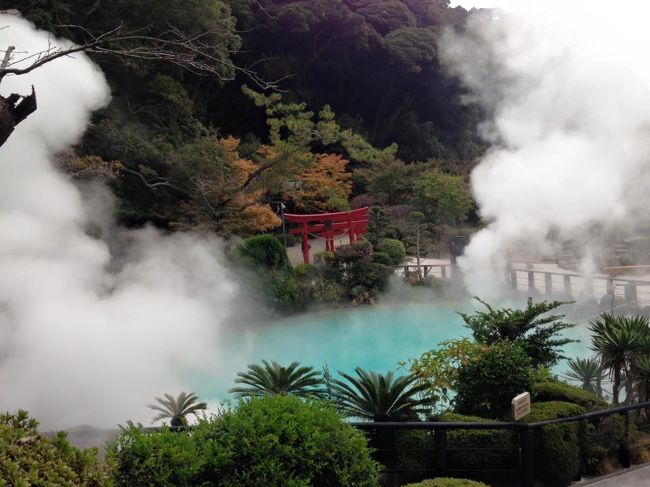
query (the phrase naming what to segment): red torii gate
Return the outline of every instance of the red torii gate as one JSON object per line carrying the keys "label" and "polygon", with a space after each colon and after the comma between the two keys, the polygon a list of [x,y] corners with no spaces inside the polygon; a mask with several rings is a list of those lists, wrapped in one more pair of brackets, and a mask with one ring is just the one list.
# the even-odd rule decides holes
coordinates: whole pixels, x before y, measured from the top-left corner
{"label": "red torii gate", "polygon": [[[291,229],[289,233],[295,235],[302,235],[302,249],[305,264],[310,264],[309,247],[309,235],[320,237],[324,237],[326,241],[326,250],[331,251],[335,250],[334,240],[338,236],[348,233],[350,244],[356,241],[358,236],[366,233],[368,224],[368,207],[345,212],[300,215],[296,214],[284,214],[286,222],[300,224],[298,228]],[[341,232],[340,235],[335,235],[336,231]]]}

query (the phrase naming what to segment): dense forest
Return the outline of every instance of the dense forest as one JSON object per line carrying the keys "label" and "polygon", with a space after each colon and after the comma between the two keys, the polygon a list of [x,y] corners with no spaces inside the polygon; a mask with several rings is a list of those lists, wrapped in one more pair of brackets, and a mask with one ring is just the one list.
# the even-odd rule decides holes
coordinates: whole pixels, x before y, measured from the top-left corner
{"label": "dense forest", "polygon": [[[373,206],[375,233],[409,242],[409,235],[416,226],[418,235],[429,235],[433,246],[467,220],[476,218],[467,186],[467,174],[483,148],[475,130],[481,115],[477,107],[463,102],[463,87],[446,72],[438,54],[438,43],[445,29],[462,29],[469,12],[449,6],[448,0],[188,0],[180,3],[167,0],[1,0],[1,9],[17,9],[40,28],[82,44],[118,27],[139,34],[110,47],[114,52],[89,52],[109,80],[113,95],[110,105],[96,114],[82,142],[58,161],[63,169],[77,178],[106,178],[118,199],[120,223],[131,227],[151,222],[162,228],[201,229],[227,236],[279,231],[278,203],[284,202],[291,211],[339,210],[366,205]],[[189,50],[198,53],[189,66],[170,55],[152,59],[137,54],[143,38],[156,48],[159,39],[178,43],[179,57]]]}

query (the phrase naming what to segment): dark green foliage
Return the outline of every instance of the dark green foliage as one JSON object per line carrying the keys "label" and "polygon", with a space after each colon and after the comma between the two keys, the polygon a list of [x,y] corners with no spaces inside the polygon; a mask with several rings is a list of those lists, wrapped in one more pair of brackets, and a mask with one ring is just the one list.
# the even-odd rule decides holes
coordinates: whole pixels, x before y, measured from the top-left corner
{"label": "dark green foliage", "polygon": [[[534,460],[536,477],[544,481],[545,485],[549,487],[560,487],[569,485],[576,476],[579,469],[579,457],[578,426],[577,422],[564,424],[546,426],[536,431],[534,444],[535,452]],[[531,414],[523,419],[527,422],[532,422],[583,415],[586,409],[574,404],[558,401],[533,403],[531,407]]]}
{"label": "dark green foliage", "polygon": [[521,346],[512,342],[505,341],[495,343],[485,352],[481,354],[475,359],[461,366],[458,370],[456,404],[458,411],[463,414],[473,414],[488,418],[499,418],[508,417],[512,398],[521,393],[531,389],[533,371],[532,362]]}
{"label": "dark green foliage", "polygon": [[[450,469],[468,469],[485,470],[497,468],[509,469],[516,468],[518,461],[518,433],[505,430],[482,430],[457,430],[449,431],[447,437],[449,451],[448,458]],[[493,421],[484,418],[454,413],[444,413],[436,420],[444,422],[468,422],[489,423]],[[460,448],[465,451],[453,451]]]}
{"label": "dark green foliage", "polygon": [[270,286],[273,292],[273,304],[278,309],[288,311],[292,311],[303,309],[305,305],[303,289],[292,274],[274,273]]}
{"label": "dark green foliage", "polygon": [[19,411],[15,414],[0,414],[0,485],[45,487],[56,486],[74,487],[80,485],[91,487],[107,486],[112,485],[107,470],[99,464],[97,457],[97,449],[80,450],[72,446],[67,439],[65,433],[58,433],[52,438],[43,437],[38,431],[38,422],[30,417],[26,411]]}
{"label": "dark green foliage", "polygon": [[393,265],[399,265],[403,261],[406,256],[406,250],[404,245],[401,241],[394,239],[390,239],[386,238],[380,240],[376,246],[376,251],[384,253],[388,255],[392,261]]}
{"label": "dark green foliage", "polygon": [[277,235],[278,240],[284,244],[289,248],[289,247],[293,247],[296,245],[297,241],[296,237],[294,235],[290,234],[279,234],[281,235]]}
{"label": "dark green foliage", "polygon": [[389,255],[387,253],[383,252],[373,252],[372,256],[372,260],[374,263],[378,263],[386,266],[390,266],[394,265],[393,261]]}
{"label": "dark green foliage", "polygon": [[596,358],[576,358],[574,359],[568,359],[567,362],[570,370],[564,376],[570,380],[579,382],[582,389],[589,392],[596,394],[601,398],[603,393],[602,388],[602,381],[607,377],[603,367]]}
{"label": "dark green foliage", "polygon": [[594,394],[577,387],[572,386],[561,382],[547,382],[535,383],[531,392],[533,401],[561,401],[579,405],[589,411],[607,409],[608,403]]}
{"label": "dark green foliage", "polygon": [[364,487],[379,487],[379,465],[372,460],[363,434],[348,425],[327,405],[320,403],[306,403],[297,398],[282,396],[271,396],[261,399],[254,398],[239,404],[235,410],[226,412],[208,421],[203,421],[192,431],[172,433],[165,429],[155,432],[144,432],[141,426],[130,425],[124,429],[111,450],[111,456],[118,466],[116,478],[121,485],[252,487],[267,486],[308,487],[345,487],[353,485]]}
{"label": "dark green foliage", "polygon": [[440,477],[441,478],[429,479],[417,483],[407,484],[403,487],[489,487],[488,485],[481,482],[471,480],[463,479]]}
{"label": "dark green foliage", "polygon": [[354,368],[357,378],[339,371],[339,373],[346,381],[332,379],[332,386],[336,404],[341,411],[348,416],[376,421],[404,420],[417,417],[418,413],[427,411],[426,405],[430,404],[430,399],[418,397],[429,387],[423,384],[416,384],[417,378],[413,375],[394,376],[392,372],[383,375],[373,371],[367,371],[358,367]]}
{"label": "dark green foliage", "polygon": [[285,367],[274,361],[270,363],[264,360],[262,365],[254,364],[248,365],[248,372],[239,372],[235,383],[246,385],[248,387],[236,387],[229,390],[238,398],[272,395],[293,395],[301,397],[321,396],[323,392],[323,386],[321,373],[313,370],[313,367],[300,366],[299,362],[294,362]]}
{"label": "dark green foliage", "polygon": [[192,393],[188,394],[183,391],[176,397],[164,393],[165,399],[156,397],[158,404],[147,406],[151,409],[159,412],[158,416],[154,418],[153,422],[163,419],[170,418],[170,425],[176,427],[187,425],[187,416],[191,414],[197,415],[198,411],[207,409],[207,403],[203,402],[197,402],[199,397]]}
{"label": "dark green foliage", "polygon": [[564,315],[552,315],[546,314],[567,303],[557,301],[533,303],[532,298],[528,298],[526,309],[496,308],[479,299],[475,298],[487,308],[487,312],[477,311],[472,314],[460,314],[473,335],[476,341],[489,345],[503,341],[518,343],[530,358],[535,368],[544,367],[548,368],[554,365],[562,358],[561,347],[574,341],[559,336],[562,331],[575,325],[563,321]]}
{"label": "dark green foliage", "polygon": [[237,252],[241,259],[253,268],[261,267],[270,270],[276,270],[280,271],[285,270],[290,266],[287,254],[286,249],[278,239],[272,235],[259,235],[244,239],[238,248]]}
{"label": "dark green foliage", "polygon": [[[604,313],[598,319],[590,322],[589,328],[592,333],[592,349],[598,353],[602,367],[608,371],[612,382],[612,401],[614,405],[618,405],[621,385],[625,386],[626,402],[631,403],[635,395],[645,395],[642,382],[635,384],[638,369],[637,364],[638,359],[647,355],[650,350],[650,319],[644,316],[635,316],[627,317]],[[635,389],[636,385],[642,385],[641,390]]]}
{"label": "dark green foliage", "polygon": [[360,292],[368,293],[372,297],[386,289],[391,270],[386,266],[372,261],[372,249],[370,243],[363,241],[358,241],[351,245],[344,245],[338,248],[332,253],[323,253],[324,262],[323,269],[324,278],[339,285],[344,289],[347,296],[351,298]]}

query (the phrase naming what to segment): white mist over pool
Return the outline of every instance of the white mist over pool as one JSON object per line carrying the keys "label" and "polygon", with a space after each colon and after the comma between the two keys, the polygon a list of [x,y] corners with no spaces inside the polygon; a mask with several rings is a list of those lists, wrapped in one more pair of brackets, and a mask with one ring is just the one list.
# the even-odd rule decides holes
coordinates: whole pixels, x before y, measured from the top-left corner
{"label": "white mist over pool", "polygon": [[[111,212],[99,211],[83,198],[77,188],[50,165],[53,155],[79,140],[93,112],[109,101],[109,90],[101,72],[85,55],[77,54],[49,63],[25,76],[7,76],[0,85],[3,95],[16,92],[26,94],[35,86],[40,107],[20,125],[0,150],[0,410],[28,409],[47,428],[85,424],[108,426],[130,419],[147,421],[151,416],[145,405],[164,392],[180,392],[186,384],[183,376],[192,370],[204,373],[222,371],[219,350],[219,333],[228,321],[238,292],[222,263],[222,250],[217,240],[184,234],[163,236],[151,228],[112,236],[125,243],[120,270],[108,272],[112,257],[107,243],[84,232],[89,225],[111,227],[110,221],[93,220]],[[34,53],[48,46],[48,34],[36,31],[31,24],[13,15],[0,15],[0,45]],[[66,41],[56,40],[56,45],[65,46]]]}
{"label": "white mist over pool", "polygon": [[464,35],[448,34],[443,42],[443,55],[448,66],[464,83],[491,119],[480,128],[492,146],[471,176],[472,188],[482,216],[489,225],[474,237],[460,262],[472,293],[492,300],[504,290],[498,284],[511,257],[517,254],[554,255],[562,241],[579,242],[584,255],[589,255],[602,243],[598,240],[610,230],[647,223],[646,209],[650,201],[650,68],[646,51],[650,36],[646,23],[648,7],[641,2],[565,1],[532,2],[518,1],[505,3],[511,13],[494,13],[473,16]]}

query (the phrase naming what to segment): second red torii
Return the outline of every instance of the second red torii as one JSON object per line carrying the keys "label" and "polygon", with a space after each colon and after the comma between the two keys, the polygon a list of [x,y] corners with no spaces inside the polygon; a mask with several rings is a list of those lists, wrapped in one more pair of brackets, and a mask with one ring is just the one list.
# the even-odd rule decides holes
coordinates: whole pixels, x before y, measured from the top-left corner
{"label": "second red torii", "polygon": [[305,264],[310,264],[309,247],[309,235],[324,237],[326,241],[326,249],[332,252],[335,248],[334,242],[336,231],[342,231],[348,233],[350,244],[354,243],[359,235],[365,234],[367,230],[368,220],[368,207],[364,207],[358,209],[345,212],[300,215],[298,214],[284,214],[287,222],[301,225],[289,231],[290,234],[298,235],[302,234],[302,250]]}

